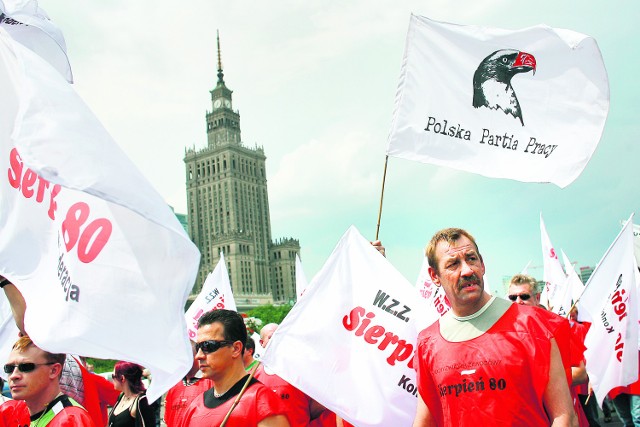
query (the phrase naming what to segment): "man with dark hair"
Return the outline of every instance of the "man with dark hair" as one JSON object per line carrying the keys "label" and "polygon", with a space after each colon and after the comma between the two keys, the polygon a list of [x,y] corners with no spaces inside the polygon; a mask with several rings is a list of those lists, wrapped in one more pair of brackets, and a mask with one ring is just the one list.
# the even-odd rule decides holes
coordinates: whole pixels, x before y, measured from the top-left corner
{"label": "man with dark hair", "polygon": [[256,346],[255,342],[252,337],[248,337],[245,345],[245,349],[243,357],[243,363],[247,372],[250,372],[253,368],[259,361],[253,358]]}
{"label": "man with dark hair", "polygon": [[174,427],[178,426],[185,412],[193,400],[214,386],[210,379],[203,378],[199,370],[199,362],[195,358],[195,343],[191,342],[194,358],[192,367],[185,377],[168,391],[165,398],[165,404],[164,421],[167,427]]}
{"label": "man with dark hair", "polygon": [[427,246],[426,253],[429,263],[429,273],[434,284],[442,287],[451,305],[451,311],[419,334],[414,364],[417,370],[418,404],[414,427],[438,425],[466,426],[473,425],[534,425],[573,426],[578,424],[573,409],[560,352],[545,311],[516,304],[490,296],[484,288],[485,265],[474,238],[463,229],[450,228],[437,232]]}
{"label": "man with dark hair", "polygon": [[66,356],[62,354],[52,354],[37,347],[28,336],[22,336],[14,345],[9,357],[8,363],[4,365],[4,372],[9,375],[9,384],[13,399],[25,401],[30,417],[32,425],[57,427],[62,426],[95,426],[87,411],[75,401],[64,394],[60,390],[59,382]]}
{"label": "man with dark hair", "polygon": [[[268,427],[289,427],[290,425],[285,415],[285,409],[276,395],[261,383],[253,378],[249,380],[250,376],[245,371],[243,361],[244,346],[247,340],[247,333],[243,318],[237,312],[221,309],[206,313],[199,318],[196,342],[196,358],[204,377],[213,381],[213,387],[193,401],[185,413],[179,426],[207,426],[220,425],[227,416],[229,425]],[[248,386],[242,391],[248,380]]]}

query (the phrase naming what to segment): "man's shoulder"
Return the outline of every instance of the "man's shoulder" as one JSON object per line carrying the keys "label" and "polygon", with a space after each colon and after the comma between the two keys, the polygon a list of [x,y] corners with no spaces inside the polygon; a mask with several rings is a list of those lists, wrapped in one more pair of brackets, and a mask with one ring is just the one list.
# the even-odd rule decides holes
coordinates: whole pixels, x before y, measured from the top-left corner
{"label": "man's shoulder", "polygon": [[73,426],[84,427],[96,427],[88,413],[82,406],[71,405],[62,408],[47,425],[50,427],[69,427]]}

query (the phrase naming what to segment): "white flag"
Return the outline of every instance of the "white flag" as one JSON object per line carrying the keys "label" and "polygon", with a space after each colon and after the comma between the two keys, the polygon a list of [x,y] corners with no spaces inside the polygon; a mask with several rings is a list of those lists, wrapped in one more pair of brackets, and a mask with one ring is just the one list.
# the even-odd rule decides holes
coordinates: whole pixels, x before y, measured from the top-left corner
{"label": "white flag", "polygon": [[275,332],[262,359],[264,364],[284,379],[349,422],[360,427],[375,426],[411,426],[417,403],[416,373],[412,366],[413,354],[418,332],[425,326],[423,319],[419,318],[424,311],[424,302],[404,277],[352,226],[345,234],[321,270],[313,279],[305,295],[293,308]]}
{"label": "white flag", "polygon": [[497,178],[507,178],[528,182],[551,182],[563,188],[577,178],[591,157],[601,137],[609,107],[608,77],[595,39],[572,31],[539,26],[514,31],[492,28],[441,23],[412,14],[409,27],[387,151],[388,155],[444,166]]}
{"label": "white flag", "polygon": [[296,295],[298,300],[302,296],[306,289],[308,285],[308,281],[304,272],[300,258],[298,254],[296,254],[295,268],[296,290]]}
{"label": "white flag", "polygon": [[191,305],[185,314],[185,318],[187,325],[189,338],[195,342],[196,337],[198,320],[203,314],[212,310],[223,309],[238,311],[235,302],[223,253],[220,251],[220,258],[212,273],[208,275],[203,285],[201,292]]}
{"label": "white flag", "polygon": [[564,287],[566,283],[566,277],[557,255],[557,252],[552,245],[543,220],[542,214],[540,214],[541,243],[542,247],[543,263],[544,268],[543,277],[545,284],[541,294],[540,304],[555,312],[560,304],[563,295]]}
{"label": "white flag", "polygon": [[[4,364],[8,359],[14,343],[17,342],[19,331],[14,319],[9,302],[3,291],[0,296],[0,364]],[[8,376],[4,371],[0,372],[0,376],[6,380],[8,380]]]}
{"label": "white flag", "polygon": [[425,316],[429,325],[437,320],[448,311],[450,310],[451,306],[441,286],[435,285],[431,279],[428,270],[429,266],[427,257],[424,257],[422,265],[415,286],[419,293],[427,302]]}
{"label": "white flag", "polygon": [[11,0],[0,1],[0,27],[4,28],[11,36],[15,40],[32,50],[52,65],[69,83],[73,81],[71,69],[67,55],[65,39],[59,28],[53,24],[44,10],[39,7],[37,0],[16,1]]}
{"label": "white flag", "polygon": [[636,273],[634,269],[632,216],[603,257],[587,283],[578,304],[579,312],[587,311],[593,321],[585,339],[585,356],[587,373],[600,407],[608,392],[616,387],[627,385],[638,380],[638,318]]}
{"label": "white flag", "polygon": [[584,285],[581,280],[571,262],[565,253],[561,248],[561,252],[563,259],[564,269],[567,275],[567,279],[566,283],[568,298],[570,302],[569,308],[578,301],[584,290]]}
{"label": "white flag", "polygon": [[37,345],[50,352],[79,354],[93,357],[133,361],[147,367],[154,378],[148,393],[151,402],[179,381],[192,365],[192,355],[184,321],[184,304],[197,274],[199,252],[184,231],[170,208],[120,149],[73,89],[56,70],[36,54],[15,41],[0,26],[0,83],[3,100],[0,106],[0,186],[0,273],[16,284],[26,301],[25,329]]}
{"label": "white flag", "polygon": [[251,337],[255,344],[255,349],[253,357],[257,360],[260,360],[265,351],[265,350],[262,346],[260,340],[260,336],[257,332],[253,332],[252,336]]}

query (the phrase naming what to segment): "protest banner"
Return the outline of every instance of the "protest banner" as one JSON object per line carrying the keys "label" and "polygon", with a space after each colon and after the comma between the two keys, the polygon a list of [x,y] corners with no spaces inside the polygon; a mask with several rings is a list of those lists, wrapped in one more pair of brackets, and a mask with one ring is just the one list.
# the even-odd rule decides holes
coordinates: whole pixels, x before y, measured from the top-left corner
{"label": "protest banner", "polygon": [[293,308],[273,335],[262,358],[264,364],[282,378],[349,422],[360,427],[375,426],[411,426],[417,403],[417,390],[413,365],[414,348],[418,332],[426,327],[424,302],[415,288],[352,226],[344,235],[319,273],[314,277],[304,296]]}
{"label": "protest banner", "polygon": [[214,270],[208,275],[198,296],[191,305],[185,314],[185,320],[187,324],[189,338],[195,342],[196,337],[198,319],[205,313],[212,310],[223,309],[237,311],[235,300],[233,296],[228,273],[223,253],[220,251],[220,258]]}
{"label": "protest banner", "polygon": [[33,51],[55,68],[69,83],[73,82],[72,72],[66,50],[66,43],[62,32],[49,18],[47,14],[38,4],[37,0],[5,0],[0,2],[0,26],[8,32],[13,39]]}
{"label": "protest banner", "polygon": [[184,305],[195,280],[199,261],[199,253],[170,208],[122,151],[68,82],[49,64],[32,51],[18,43],[0,25],[0,83],[4,101],[0,105],[0,182],[0,272],[15,284],[26,300],[25,328],[35,343],[46,351],[137,362],[149,369],[154,379],[148,391],[151,402],[180,380],[192,365],[192,355],[184,321]]}
{"label": "protest banner", "polygon": [[420,272],[416,281],[415,287],[418,291],[421,297],[425,299],[427,303],[428,312],[425,315],[429,324],[433,323],[440,317],[450,310],[451,306],[441,286],[435,285],[431,279],[428,270],[429,269],[428,258],[424,256]]}
{"label": "protest banner", "polygon": [[566,275],[558,258],[557,253],[551,242],[543,220],[542,214],[540,214],[540,219],[541,241],[544,271],[543,274],[544,287],[541,292],[540,304],[557,313],[558,308],[561,304],[561,300],[564,294],[564,287],[566,284]]}
{"label": "protest banner", "polygon": [[578,177],[591,157],[602,135],[609,107],[608,77],[596,41],[585,35],[568,30],[539,26],[513,31],[495,28],[458,25],[434,21],[424,17],[411,15],[387,150],[387,155],[443,166],[496,178],[507,178],[527,182],[550,182],[564,188]]}
{"label": "protest banner", "polygon": [[638,307],[636,275],[633,244],[632,215],[605,254],[588,281],[578,303],[579,315],[586,311],[593,322],[585,338],[585,350],[586,367],[590,382],[600,407],[609,391],[618,386],[625,386],[638,380]]}

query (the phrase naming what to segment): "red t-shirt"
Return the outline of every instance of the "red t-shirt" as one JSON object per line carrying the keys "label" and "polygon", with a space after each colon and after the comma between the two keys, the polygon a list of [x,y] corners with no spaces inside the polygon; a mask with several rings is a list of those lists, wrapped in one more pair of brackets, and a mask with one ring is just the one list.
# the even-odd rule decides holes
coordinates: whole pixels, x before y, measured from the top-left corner
{"label": "red t-shirt", "polygon": [[30,424],[30,417],[28,409],[25,402],[21,400],[9,400],[0,405],[0,426],[7,427],[28,427]]}
{"label": "red t-shirt", "polygon": [[255,372],[255,378],[275,393],[281,400],[287,410],[287,417],[291,427],[307,427],[310,421],[310,398],[305,394],[293,386],[277,375],[265,372],[264,365],[260,365]]}
{"label": "red t-shirt", "polygon": [[178,383],[167,392],[165,399],[165,406],[164,421],[168,427],[177,427],[186,410],[194,399],[213,387],[213,383],[210,379],[200,378],[191,383],[185,384],[184,380]]}
{"label": "red t-shirt", "polygon": [[[254,379],[252,384],[248,386],[227,422],[226,427],[248,427],[255,426],[267,417],[278,415],[286,415],[286,410],[283,406],[280,399],[270,390],[258,381]],[[211,402],[215,400],[213,396],[213,389],[209,389],[191,402],[179,423],[179,427],[207,427],[220,425],[237,397],[236,393],[219,406],[211,407]],[[239,391],[246,377],[238,383],[240,387],[233,386]]]}
{"label": "red t-shirt", "polygon": [[522,307],[514,303],[488,331],[476,338],[458,343],[446,341],[440,334],[439,321],[420,333],[414,364],[417,370],[418,391],[429,409],[438,426],[484,425],[499,426],[544,426],[550,423],[543,406],[542,398],[548,382],[552,333],[545,318],[536,315],[537,310],[532,307]]}

